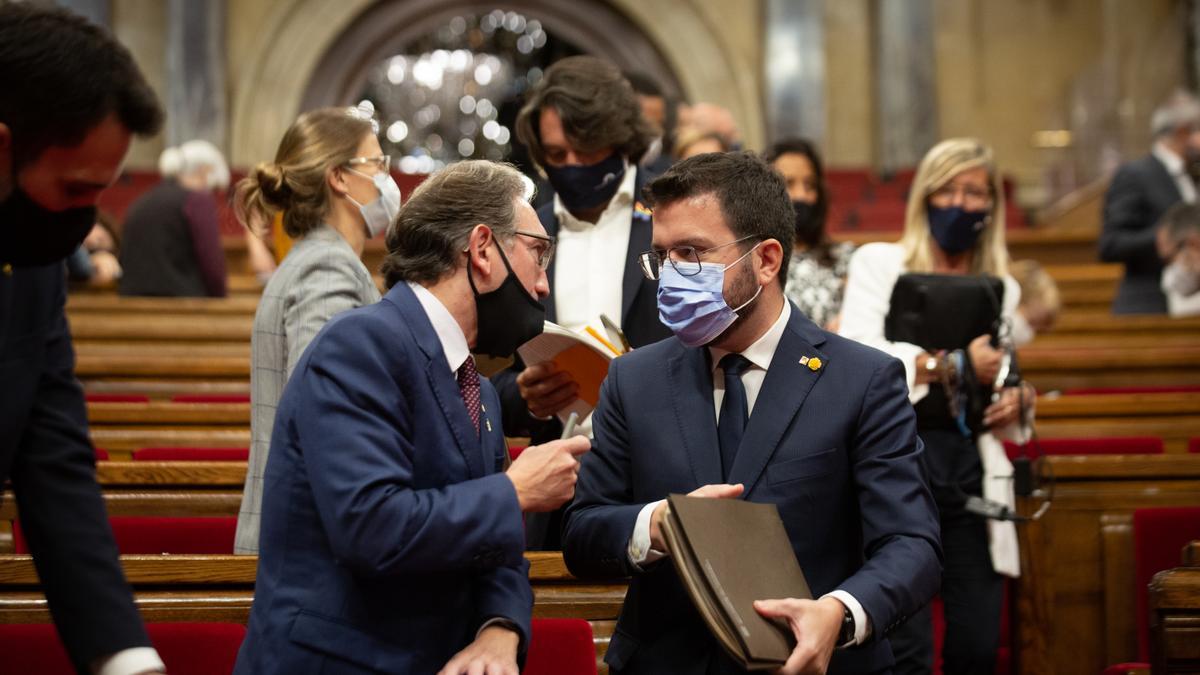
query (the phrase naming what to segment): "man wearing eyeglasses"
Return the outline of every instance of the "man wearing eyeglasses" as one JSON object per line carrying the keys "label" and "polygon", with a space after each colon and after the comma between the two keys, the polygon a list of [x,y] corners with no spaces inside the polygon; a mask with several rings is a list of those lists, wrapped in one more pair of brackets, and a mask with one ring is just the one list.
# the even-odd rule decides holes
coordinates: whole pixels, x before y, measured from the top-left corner
{"label": "man wearing eyeglasses", "polygon": [[259,675],[326,672],[483,673],[518,675],[518,656],[529,645],[532,597],[524,551],[522,512],[554,510],[572,496],[580,455],[589,449],[588,439],[576,438],[530,447],[505,470],[507,453],[495,390],[477,371],[471,352],[505,357],[542,330],[547,267],[554,247],[527,200],[526,179],[510,166],[468,160],[432,175],[415,191],[388,232],[384,273],[390,290],[379,303],[338,314],[315,337],[296,366],[280,401],[267,464],[255,601],[235,672]]}
{"label": "man wearing eyeglasses", "polygon": [[783,285],[792,244],[794,218],[783,179],[752,153],[699,155],[679,163],[646,188],[654,208],[653,247],[640,257],[645,276],[657,280],[659,314],[676,336],[613,361],[593,418],[594,446],[581,467],[576,497],[565,514],[564,559],[578,576],[633,577],[606,659],[613,674],[741,672],[710,635],[677,579],[659,528],[667,495],[675,492],[713,498],[740,498],[777,505],[815,599],[763,599],[756,608],[764,615],[787,621],[798,643],[783,672],[875,673],[889,670],[893,658],[883,634],[929,600],[939,585],[941,556],[935,507],[921,471],[922,452],[900,362],[880,352],[821,330],[784,298]]}

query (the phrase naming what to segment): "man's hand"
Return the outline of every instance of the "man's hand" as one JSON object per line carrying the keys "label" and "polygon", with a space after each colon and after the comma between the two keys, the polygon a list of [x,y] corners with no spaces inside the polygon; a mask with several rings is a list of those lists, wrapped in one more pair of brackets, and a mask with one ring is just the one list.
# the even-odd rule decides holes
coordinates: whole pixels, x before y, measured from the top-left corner
{"label": "man's hand", "polygon": [[483,630],[473,642],[453,657],[437,675],[520,675],[516,660],[519,641],[519,635],[510,629],[499,626],[490,626]]}
{"label": "man's hand", "polygon": [[769,619],[785,619],[795,636],[797,644],[784,666],[775,673],[779,675],[800,675],[823,674],[827,670],[843,621],[845,606],[836,598],[828,597],[816,601],[791,598],[755,601],[754,608],[763,616]]}
{"label": "man's hand", "polygon": [[582,435],[563,440],[553,441],[525,449],[508,469],[506,474],[513,483],[523,512],[552,511],[572,498],[580,464],[578,457],[590,450],[591,441]]}
{"label": "man's hand", "polygon": [[989,387],[993,385],[1000,369],[1003,352],[992,347],[990,335],[984,334],[972,340],[968,348],[969,357],[979,383]]}
{"label": "man's hand", "polygon": [[[994,429],[1002,428],[1019,420],[1021,411],[1020,404],[1020,388],[1016,387],[1004,388],[999,399],[987,407],[984,411],[983,423],[986,427]],[[1027,396],[1026,400],[1031,406],[1035,399]]]}
{"label": "man's hand", "polygon": [[552,416],[577,399],[578,395],[578,385],[569,372],[557,370],[553,362],[546,362],[528,367],[519,374],[516,380],[521,397],[525,400],[531,414],[541,418]]}
{"label": "man's hand", "polygon": [[[743,484],[712,484],[703,486],[689,493],[687,496],[707,498],[735,498],[741,495],[744,489]],[[651,548],[658,551],[666,551],[667,549],[661,530],[661,523],[667,504],[665,500],[656,507],[651,516],[650,527]]]}

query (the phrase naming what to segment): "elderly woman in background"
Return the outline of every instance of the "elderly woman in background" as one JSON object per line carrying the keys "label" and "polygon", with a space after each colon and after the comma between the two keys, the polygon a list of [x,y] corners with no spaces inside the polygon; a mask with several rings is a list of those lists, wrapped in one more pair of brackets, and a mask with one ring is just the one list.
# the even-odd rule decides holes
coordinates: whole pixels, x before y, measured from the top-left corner
{"label": "elderly woman in background", "polygon": [[366,241],[387,230],[400,209],[400,191],[390,173],[390,158],[382,152],[371,110],[361,108],[323,108],[303,114],[283,136],[274,161],[261,163],[237,187],[233,206],[240,221],[259,233],[281,212],[283,229],[296,241],[266,286],[255,317],[252,341],[252,444],[235,541],[235,553],[256,554],[258,550],[263,483],[276,407],[289,376],[310,341],[336,313],[378,301],[381,295],[361,257]]}
{"label": "elderly woman in background", "polygon": [[226,296],[226,264],[219,231],[218,208],[214,192],[227,189],[230,179],[229,169],[219,149],[206,141],[193,140],[165,152],[160,161],[160,169],[164,170],[163,180],[131,205],[122,230],[123,244],[119,259],[122,272],[117,291],[124,296],[221,297]]}
{"label": "elderly woman in background", "polygon": [[826,228],[829,200],[822,162],[814,145],[805,139],[793,138],[777,142],[765,153],[765,159],[784,177],[796,216],[796,235],[792,260],[789,266],[785,294],[807,316],[818,325],[832,331],[837,329],[849,259],[855,249],[850,242],[835,243],[829,238]]}
{"label": "elderly woman in background", "polygon": [[[992,345],[992,335],[983,334],[949,352],[932,353],[915,344],[885,338],[885,323],[896,281],[905,273],[990,276],[1002,280],[1004,292],[996,310],[1010,323],[1020,300],[1020,288],[1008,271],[1009,257],[1005,242],[1005,218],[1000,179],[991,149],[974,139],[949,139],[932,148],[920,162],[909,197],[904,232],[898,243],[873,243],[862,246],[851,258],[839,333],[887,352],[903,361],[925,451],[924,458],[934,495],[940,510],[944,564],[942,594],[945,612],[944,670],[946,674],[992,672],[1000,633],[1003,576],[1019,575],[1015,530],[1011,522],[986,519],[966,509],[969,497],[981,497],[1012,506],[1011,466],[995,433],[1016,433],[1022,402],[1033,398],[1020,387],[995,388],[1005,354]],[[929,673],[934,664],[931,616],[927,607],[889,635],[897,659],[895,673]],[[945,307],[947,315],[962,309]],[[976,382],[975,386],[953,384],[957,382]],[[956,400],[961,414],[951,411]]]}

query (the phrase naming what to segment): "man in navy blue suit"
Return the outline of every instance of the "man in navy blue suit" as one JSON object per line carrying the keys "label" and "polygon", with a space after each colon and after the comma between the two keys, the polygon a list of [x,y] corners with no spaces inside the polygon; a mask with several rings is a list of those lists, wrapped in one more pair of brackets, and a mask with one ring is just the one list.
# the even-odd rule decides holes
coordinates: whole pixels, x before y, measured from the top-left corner
{"label": "man in navy blue suit", "polygon": [[265,477],[260,555],[254,605],[236,673],[335,673],[517,673],[518,654],[529,644],[532,597],[523,550],[522,512],[553,510],[572,496],[580,455],[590,447],[582,437],[529,448],[503,472],[507,455],[495,389],[477,373],[471,351],[502,357],[542,330],[544,312],[537,298],[547,293],[545,270],[554,248],[528,202],[524,177],[507,165],[473,161],[458,163],[428,178],[413,194],[388,232],[384,271],[390,290],[379,303],[337,315],[310,343],[287,385],[278,408]]}
{"label": "man in navy blue suit", "polygon": [[[101,191],[118,177],[133,135],[153,135],[161,125],[162,111],[129,52],[104,30],[64,10],[37,7],[27,3],[0,3],[0,492],[9,479],[45,597],[66,651],[76,670],[104,675],[126,675],[162,672],[163,662],[152,648],[121,567],[95,472],[95,455],[88,434],[84,393],[74,373],[74,352],[64,309],[66,286],[63,260],[78,248],[96,221],[95,205]],[[0,654],[0,672],[7,672],[6,655]]]}
{"label": "man in navy blue suit", "polygon": [[782,291],[793,240],[794,217],[783,180],[756,156],[743,152],[695,156],[678,164],[649,185],[645,193],[654,209],[653,248],[640,258],[647,277],[658,279],[658,312],[675,336],[614,360],[593,418],[594,448],[583,460],[575,501],[567,510],[563,549],[567,565],[577,576],[633,576],[606,658],[612,673],[739,673],[708,632],[676,576],[659,529],[666,495],[674,492],[717,498],[739,498],[776,504],[816,600],[768,600],[758,611],[788,620],[799,643],[783,672],[875,673],[888,671],[893,660],[884,634],[930,599],[940,584],[940,547],[936,510],[919,464],[922,452],[900,362],[877,351],[821,330],[785,299]]}

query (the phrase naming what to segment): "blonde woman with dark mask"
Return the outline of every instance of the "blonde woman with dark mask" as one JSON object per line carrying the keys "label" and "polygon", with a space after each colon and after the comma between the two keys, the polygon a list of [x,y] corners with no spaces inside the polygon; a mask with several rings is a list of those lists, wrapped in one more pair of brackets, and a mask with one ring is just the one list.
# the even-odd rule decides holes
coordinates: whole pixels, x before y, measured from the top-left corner
{"label": "blonde woman with dark mask", "polygon": [[[1000,316],[1011,322],[1020,298],[1019,286],[1009,273],[1002,185],[991,149],[974,139],[946,139],[930,150],[919,164],[909,196],[904,232],[898,243],[871,243],[860,248],[850,260],[839,334],[886,351],[903,362],[918,420],[918,432],[925,446],[924,463],[940,510],[944,561],[942,592],[946,621],[944,660],[946,674],[992,672],[995,664],[1004,576],[1019,575],[1015,530],[1011,522],[985,519],[965,509],[968,497],[981,497],[1012,506],[1011,467],[996,434],[1019,435],[1020,387],[997,389],[992,386],[1002,368],[1003,352],[992,345],[990,335],[981,335],[956,350],[934,354],[915,344],[886,340],[884,327],[896,281],[902,274],[983,275],[1003,280]],[[896,658],[895,673],[930,672],[933,666],[932,626],[928,607],[889,635]],[[970,414],[952,415],[950,401],[969,389],[962,386],[948,392],[943,386],[947,372],[963,373],[970,369],[978,385],[967,393],[982,403]]]}
{"label": "blonde woman with dark mask", "polygon": [[284,135],[274,162],[262,163],[236,187],[235,210],[240,220],[257,233],[281,211],[283,229],[296,241],[266,286],[255,317],[252,345],[252,442],[243,499],[238,518],[235,553],[257,554],[265,472],[276,406],[293,369],[309,342],[336,313],[378,301],[381,296],[361,257],[367,239],[383,233],[395,218],[400,206],[400,192],[390,174],[390,159],[384,154],[376,136],[378,128],[369,108],[326,108],[303,114]]}

